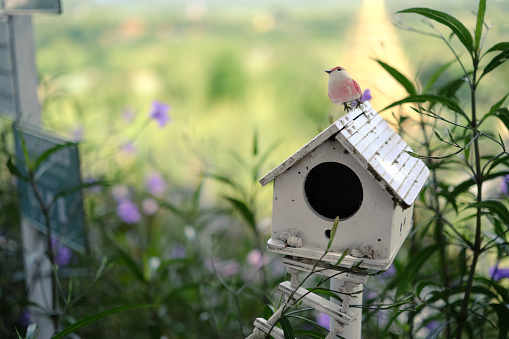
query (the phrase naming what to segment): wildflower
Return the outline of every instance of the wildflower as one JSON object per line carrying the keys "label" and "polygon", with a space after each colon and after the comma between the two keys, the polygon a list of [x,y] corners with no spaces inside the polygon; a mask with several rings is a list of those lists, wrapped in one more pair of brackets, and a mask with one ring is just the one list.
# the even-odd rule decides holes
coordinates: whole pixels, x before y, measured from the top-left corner
{"label": "wildflower", "polygon": [[268,258],[264,256],[263,255],[260,250],[256,249],[250,251],[247,257],[247,262],[255,268],[258,269],[267,264],[267,260]]}
{"label": "wildflower", "polygon": [[498,281],[504,278],[509,278],[509,268],[499,268],[498,265],[499,264],[497,261],[497,264],[489,269],[488,273],[492,280],[497,281]]}
{"label": "wildflower", "polygon": [[[370,93],[370,89],[366,89],[361,96],[361,98],[362,102],[366,101],[370,101],[372,98],[371,94]],[[354,100],[352,103],[352,106],[356,106],[358,102],[356,101],[358,100]]]}
{"label": "wildflower", "polygon": [[58,239],[57,239],[53,237],[51,239],[52,247],[54,254],[54,260],[56,265],[60,267],[64,267],[69,265],[71,263],[72,257],[72,252],[67,246],[59,245]]}
{"label": "wildflower", "polygon": [[128,224],[130,224],[138,222],[141,220],[141,216],[139,211],[137,205],[131,201],[127,199],[122,199],[119,203],[117,207],[117,214],[121,220]]}
{"label": "wildflower", "polygon": [[130,123],[134,121],[135,115],[134,110],[131,108],[125,108],[123,112],[122,111],[122,116],[124,120],[128,123]]}
{"label": "wildflower", "polygon": [[78,126],[72,130],[72,141],[77,142],[79,142],[83,140],[84,134],[84,130],[83,126]]}
{"label": "wildflower", "polygon": [[150,117],[158,122],[160,128],[164,127],[169,121],[170,119],[168,112],[169,110],[169,105],[155,101],[152,104],[152,109],[150,113]]}
{"label": "wildflower", "polygon": [[22,309],[17,322],[21,325],[22,328],[26,328],[31,322],[30,314],[27,308],[26,307]]}
{"label": "wildflower", "polygon": [[319,313],[316,319],[316,321],[319,325],[328,330],[330,329],[330,316],[326,314],[322,313]]}
{"label": "wildflower", "polygon": [[166,189],[166,183],[163,177],[158,173],[153,172],[149,175],[146,181],[146,186],[149,193],[155,196],[161,196],[164,192]]}
{"label": "wildflower", "polygon": [[370,101],[372,98],[370,91],[370,89],[366,89],[363,93],[361,97],[363,101]]}
{"label": "wildflower", "polygon": [[502,194],[502,197],[509,197],[509,175],[507,175],[503,177],[503,179],[502,183],[500,187],[500,190]]}
{"label": "wildflower", "polygon": [[96,193],[101,191],[101,185],[96,178],[89,178],[85,180],[85,184],[91,185],[89,187],[88,185],[87,191],[90,193]]}
{"label": "wildflower", "polygon": [[128,141],[130,142],[126,142],[121,148],[122,152],[128,155],[132,155],[136,153],[136,147],[132,141]]}
{"label": "wildflower", "polygon": [[186,257],[186,252],[185,247],[181,244],[178,243],[173,246],[171,254],[172,258],[177,259],[182,259]]}
{"label": "wildflower", "polygon": [[147,198],[143,200],[142,205],[142,209],[145,215],[153,215],[158,211],[159,207],[159,205],[155,199],[151,198]]}

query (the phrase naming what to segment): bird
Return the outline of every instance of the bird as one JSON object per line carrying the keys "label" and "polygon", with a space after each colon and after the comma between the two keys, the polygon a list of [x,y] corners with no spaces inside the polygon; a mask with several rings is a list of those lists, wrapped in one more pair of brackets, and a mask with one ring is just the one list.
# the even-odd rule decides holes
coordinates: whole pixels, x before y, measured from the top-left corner
{"label": "bird", "polygon": [[346,113],[354,107],[358,108],[362,102],[362,92],[358,83],[350,77],[344,68],[338,66],[324,72],[329,73],[328,88],[328,96],[333,103],[339,105],[344,105]]}

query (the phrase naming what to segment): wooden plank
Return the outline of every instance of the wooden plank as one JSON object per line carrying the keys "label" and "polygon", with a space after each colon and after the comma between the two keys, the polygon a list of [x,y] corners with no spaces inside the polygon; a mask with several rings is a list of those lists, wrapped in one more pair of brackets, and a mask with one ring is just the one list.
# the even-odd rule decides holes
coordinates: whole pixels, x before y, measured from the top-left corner
{"label": "wooden plank", "polygon": [[423,162],[421,161],[422,162],[424,166],[422,167],[421,171],[418,176],[417,179],[415,179],[410,188],[405,194],[404,196],[404,200],[405,202],[409,201],[413,202],[416,198],[424,184],[429,176],[429,169],[425,166]]}
{"label": "wooden plank", "polygon": [[272,337],[276,339],[285,339],[284,332],[283,330],[277,327],[273,327],[263,318],[256,318],[254,324],[255,327],[268,334]]}
{"label": "wooden plank", "polygon": [[339,310],[341,306],[315,294],[310,292],[304,288],[300,287],[296,290],[291,286],[291,282],[285,281],[279,285],[279,290],[288,296],[293,294],[292,299],[300,301],[309,306],[322,313],[328,314],[332,318],[346,325],[353,323],[356,319],[356,315],[352,313],[343,313]]}
{"label": "wooden plank", "polygon": [[282,257],[282,262],[284,266],[307,272],[312,272],[323,276],[332,277],[354,283],[364,284],[367,282],[369,275],[365,272],[359,272],[353,273],[350,269],[342,267],[330,265],[329,263],[310,259],[300,258],[293,258],[289,256]]}

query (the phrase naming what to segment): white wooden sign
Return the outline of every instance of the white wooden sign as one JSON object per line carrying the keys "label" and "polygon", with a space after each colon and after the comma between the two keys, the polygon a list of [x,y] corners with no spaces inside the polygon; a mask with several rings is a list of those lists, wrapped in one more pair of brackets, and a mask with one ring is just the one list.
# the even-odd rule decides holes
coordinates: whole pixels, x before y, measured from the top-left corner
{"label": "white wooden sign", "polygon": [[28,15],[40,13],[61,13],[61,7],[60,0],[0,0],[2,5],[1,7],[6,14],[13,15]]}
{"label": "white wooden sign", "polygon": [[11,42],[11,33],[9,24],[9,20],[7,16],[0,16],[0,113],[14,119],[18,111],[15,90],[15,71],[13,54]]}

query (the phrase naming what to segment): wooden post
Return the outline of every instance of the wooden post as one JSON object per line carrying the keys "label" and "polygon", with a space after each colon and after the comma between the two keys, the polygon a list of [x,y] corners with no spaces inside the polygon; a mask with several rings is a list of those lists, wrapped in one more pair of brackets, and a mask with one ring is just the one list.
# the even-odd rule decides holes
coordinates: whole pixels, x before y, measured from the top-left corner
{"label": "wooden post", "polygon": [[[348,339],[361,339],[362,319],[362,308],[359,306],[362,306],[363,294],[362,292],[363,284],[358,284],[353,290],[353,298],[350,303],[349,312],[355,314],[357,320],[354,322],[344,327],[341,336]],[[341,291],[346,281],[342,279],[337,278],[333,278],[330,282],[330,286],[332,291]],[[334,303],[341,304],[338,300],[334,298],[330,298]],[[333,320],[331,318],[330,325],[332,329],[333,324]],[[340,294],[340,298],[344,299],[344,295]]]}
{"label": "wooden post", "polygon": [[[20,16],[15,15],[9,16],[10,34],[13,60],[14,90],[17,103],[18,115],[16,119],[20,124],[29,125],[35,127],[40,127],[41,123],[40,107],[37,94],[37,70],[35,62],[35,47],[32,20],[31,16]],[[21,217],[21,234],[24,251],[25,279],[29,301],[39,306],[30,308],[31,323],[36,323],[38,327],[38,338],[44,339],[49,338],[55,333],[55,329],[51,320],[45,313],[53,312],[52,307],[52,297],[53,299],[51,280],[52,269],[46,254],[47,246],[46,236],[31,226],[27,220]]]}

